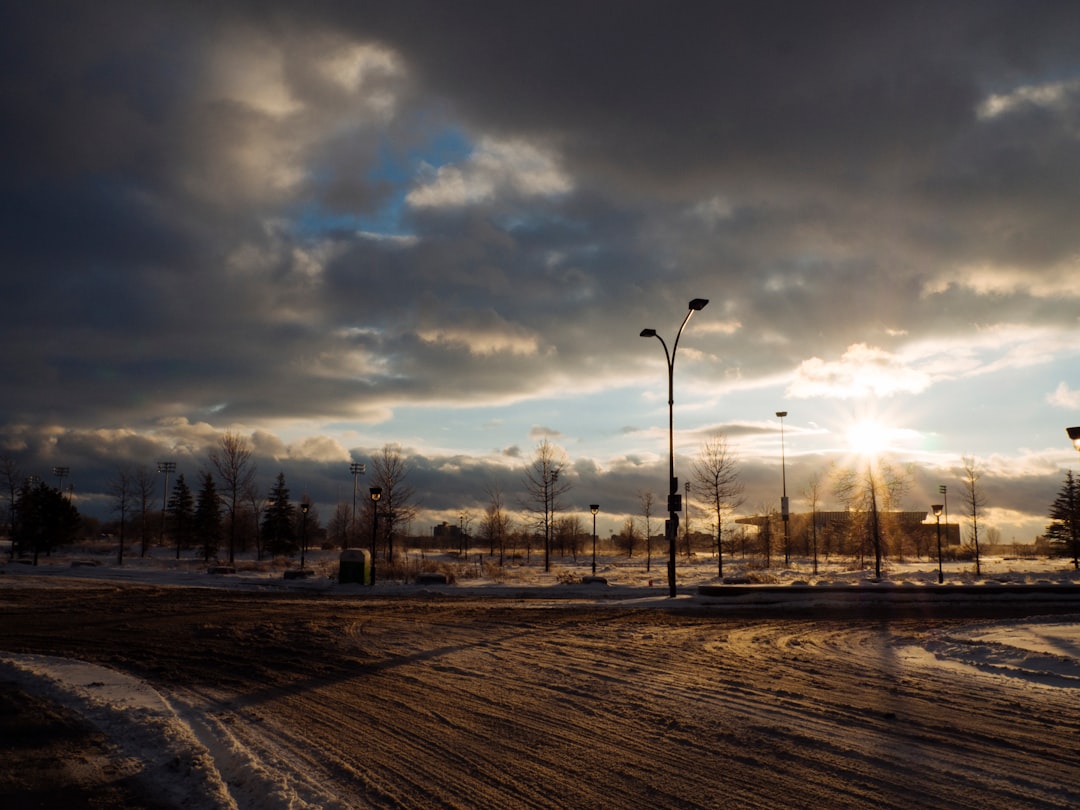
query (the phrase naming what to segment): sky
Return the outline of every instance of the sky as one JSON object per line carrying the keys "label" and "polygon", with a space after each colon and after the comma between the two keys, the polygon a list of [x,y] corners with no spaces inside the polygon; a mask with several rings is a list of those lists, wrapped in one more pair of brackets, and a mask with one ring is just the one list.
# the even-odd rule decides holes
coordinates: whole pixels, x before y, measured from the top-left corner
{"label": "sky", "polygon": [[60,464],[83,510],[107,509],[106,481],[124,466],[172,460],[191,482],[225,430],[247,438],[266,491],[281,470],[294,495],[309,493],[325,518],[353,492],[348,466],[394,444],[407,460],[423,526],[482,512],[493,486],[515,507],[534,448],[547,438],[566,454],[560,510],[578,513],[599,502],[601,533],[639,512],[639,492],[667,492],[667,368],[663,347],[638,333],[652,327],[671,346],[692,298],[710,301],[683,329],[674,365],[676,473],[684,484],[705,441],[723,435],[739,462],[747,514],[779,506],[782,485],[799,512],[808,480],[865,459],[852,436],[874,437],[876,454],[914,470],[906,510],[928,509],[946,485],[952,521],[962,518],[963,457],[974,460],[985,504],[979,520],[1009,541],[1031,542],[1069,469],[1080,462],[1063,429],[1080,421],[1080,68],[1080,6],[1064,2],[861,3],[437,2],[42,3],[6,4],[0,15],[0,343],[0,450],[45,479]]}

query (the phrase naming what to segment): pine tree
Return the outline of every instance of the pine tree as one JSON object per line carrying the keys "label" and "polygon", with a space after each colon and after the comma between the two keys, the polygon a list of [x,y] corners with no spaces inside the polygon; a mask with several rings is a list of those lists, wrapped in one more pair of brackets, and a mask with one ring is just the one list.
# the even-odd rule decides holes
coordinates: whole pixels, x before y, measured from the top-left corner
{"label": "pine tree", "polygon": [[167,510],[173,521],[173,532],[176,543],[176,556],[179,560],[181,547],[190,546],[192,542],[195,514],[195,499],[181,472],[176,480],[173,491],[168,501]]}
{"label": "pine tree", "polygon": [[262,526],[263,545],[274,555],[293,553],[298,547],[295,525],[296,508],[289,500],[289,490],[286,485],[284,473],[280,471],[269,496],[270,503],[265,511]]}
{"label": "pine tree", "polygon": [[202,540],[205,560],[209,561],[212,556],[216,556],[220,543],[222,531],[221,502],[216,490],[212,473],[206,472],[203,476],[203,483],[198,495],[195,509],[193,527],[196,536]]}
{"label": "pine tree", "polygon": [[1045,534],[1052,547],[1072,555],[1074,568],[1080,569],[1080,515],[1080,490],[1071,470],[1067,470],[1064,483],[1050,509],[1049,515],[1054,522],[1047,526]]}

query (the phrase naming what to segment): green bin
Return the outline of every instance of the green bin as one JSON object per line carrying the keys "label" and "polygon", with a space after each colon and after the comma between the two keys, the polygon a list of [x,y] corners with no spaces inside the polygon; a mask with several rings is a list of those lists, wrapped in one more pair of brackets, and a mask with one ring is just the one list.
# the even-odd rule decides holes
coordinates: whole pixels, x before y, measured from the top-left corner
{"label": "green bin", "polygon": [[371,573],[370,554],[367,550],[347,549],[342,552],[339,559],[339,584],[346,584],[353,583],[371,585]]}

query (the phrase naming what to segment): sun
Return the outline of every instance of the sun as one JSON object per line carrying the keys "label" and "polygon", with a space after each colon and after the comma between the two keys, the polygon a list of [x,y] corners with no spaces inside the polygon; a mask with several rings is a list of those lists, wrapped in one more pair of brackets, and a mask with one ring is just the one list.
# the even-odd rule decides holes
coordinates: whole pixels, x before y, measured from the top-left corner
{"label": "sun", "polygon": [[891,434],[894,432],[876,419],[866,418],[855,423],[847,432],[847,440],[852,452],[871,459],[881,454],[888,448]]}

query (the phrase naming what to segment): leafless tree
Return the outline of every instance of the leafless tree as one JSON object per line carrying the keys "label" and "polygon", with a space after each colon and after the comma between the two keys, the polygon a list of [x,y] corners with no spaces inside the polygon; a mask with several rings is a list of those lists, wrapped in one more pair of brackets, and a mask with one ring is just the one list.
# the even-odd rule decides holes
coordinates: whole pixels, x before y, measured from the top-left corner
{"label": "leafless tree", "polygon": [[813,574],[818,574],[818,538],[817,534],[818,524],[818,509],[820,501],[821,479],[818,474],[814,474],[808,481],[803,493],[811,509],[811,523],[810,527],[811,537]]}
{"label": "leafless tree", "polygon": [[480,526],[480,532],[489,545],[489,554],[494,556],[496,547],[499,551],[499,566],[504,565],[506,540],[510,532],[511,518],[505,510],[501,491],[497,485],[493,485],[487,489],[488,501]]}
{"label": "leafless tree", "polygon": [[150,506],[156,490],[156,473],[144,465],[139,465],[135,469],[131,477],[132,492],[139,514],[140,557],[144,557],[147,550],[147,544]]}
{"label": "leafless tree", "polygon": [[697,459],[693,462],[692,471],[696,482],[702,493],[702,498],[716,517],[716,543],[718,566],[718,576],[723,578],[723,551],[722,542],[724,513],[738,507],[742,502],[743,485],[738,479],[738,463],[737,456],[729,447],[725,436],[721,434],[706,441]]}
{"label": "leafless tree", "polygon": [[18,490],[25,477],[13,456],[6,454],[0,455],[0,487],[3,491],[3,497],[7,501],[6,520],[8,528],[8,536],[11,540],[10,549],[10,557],[14,559],[16,545],[15,541],[16,533],[16,505]]}
{"label": "leafless tree", "polygon": [[572,485],[564,478],[560,483],[560,473],[565,465],[565,452],[545,438],[538,444],[531,461],[524,474],[525,496],[524,508],[536,515],[534,524],[538,530],[542,530],[545,542],[545,571],[550,571],[550,558],[552,534],[552,522],[558,496],[568,491]]}
{"label": "leafless tree", "polygon": [[224,495],[223,499],[229,516],[229,563],[234,563],[237,529],[238,508],[243,493],[253,482],[256,470],[255,466],[251,459],[251,451],[245,439],[237,433],[227,432],[220,439],[219,447],[210,451],[209,458],[223,484]]}
{"label": "leafless tree", "polygon": [[133,492],[133,474],[128,468],[120,468],[108,482],[107,490],[114,500],[113,512],[119,515],[119,540],[118,565],[122,565],[125,541],[125,530],[127,519],[127,515],[132,506]]}
{"label": "leafless tree", "polygon": [[861,538],[869,538],[875,556],[875,576],[880,578],[882,562],[885,552],[885,532],[882,522],[882,513],[894,510],[909,489],[911,478],[909,471],[897,468],[883,460],[868,460],[865,467],[837,470],[834,484],[834,493],[849,512],[864,519],[861,526],[856,522],[855,527]]}
{"label": "leafless tree", "polygon": [[653,492],[649,491],[641,491],[638,495],[641,513],[644,520],[644,529],[646,548],[646,572],[651,571],[652,542],[651,517],[655,501],[655,496]]}
{"label": "leafless tree", "polygon": [[415,491],[407,482],[407,465],[399,445],[387,443],[373,459],[373,470],[372,483],[382,489],[381,500],[372,504],[379,509],[379,526],[385,541],[387,561],[393,561],[393,545],[395,533],[402,524],[407,524],[416,517]]}
{"label": "leafless tree", "polygon": [[981,473],[978,469],[974,457],[966,456],[962,458],[964,469],[964,500],[965,512],[970,522],[972,539],[974,550],[976,569],[976,575],[981,577],[981,561],[979,541],[979,519],[980,511],[985,504],[985,499],[979,484]]}

